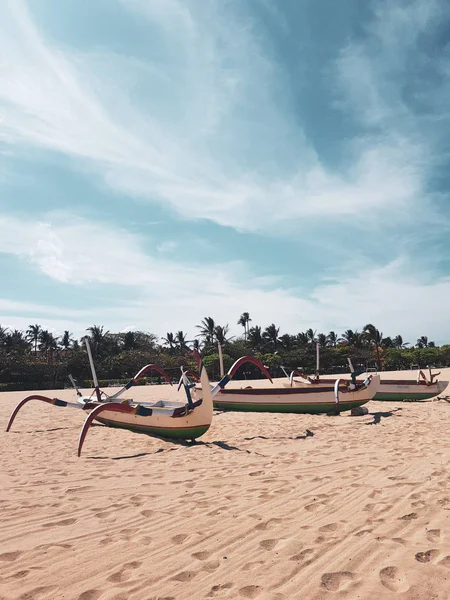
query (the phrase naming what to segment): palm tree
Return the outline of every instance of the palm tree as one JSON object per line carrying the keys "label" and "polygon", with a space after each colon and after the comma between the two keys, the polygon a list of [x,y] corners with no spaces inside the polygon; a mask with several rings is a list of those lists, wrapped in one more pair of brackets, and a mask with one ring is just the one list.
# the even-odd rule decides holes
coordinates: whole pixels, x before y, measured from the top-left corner
{"label": "palm tree", "polygon": [[2,348],[5,346],[6,340],[8,333],[8,328],[4,327],[3,328],[0,324],[0,348]]}
{"label": "palm tree", "polygon": [[360,348],[364,345],[365,337],[365,333],[359,333],[358,331],[349,329],[344,332],[341,339],[345,344],[350,346]]}
{"label": "palm tree", "polygon": [[309,328],[306,332],[306,335],[309,343],[313,343],[316,342],[316,338],[315,336],[316,332],[311,329],[313,328]]}
{"label": "palm tree", "polygon": [[91,333],[89,335],[94,355],[95,354],[101,353],[106,344],[106,341],[110,331],[104,331],[104,327],[102,326],[93,325],[85,330]]}
{"label": "palm tree", "polygon": [[330,331],[327,337],[327,341],[328,345],[332,347],[336,347],[339,340],[338,336],[337,335],[334,331]]}
{"label": "palm tree", "polygon": [[56,337],[54,337],[52,333],[47,330],[41,330],[39,337],[39,350],[46,353],[47,361],[53,356],[53,351],[57,349],[57,343],[58,341]]}
{"label": "palm tree", "polygon": [[30,325],[26,332],[26,338],[34,344],[34,348],[35,356],[37,353],[37,347],[41,330],[41,326],[37,324],[33,325]]}
{"label": "palm tree", "polygon": [[171,332],[167,332],[165,339],[163,336],[162,340],[166,343],[165,344],[169,346],[169,354],[172,354],[173,352],[176,348],[176,340],[174,334]]}
{"label": "palm tree", "polygon": [[187,345],[186,334],[181,330],[176,333],[175,338],[178,348],[181,352],[188,350],[189,350],[189,346]]}
{"label": "palm tree", "polygon": [[228,342],[230,338],[226,337],[228,333],[229,328],[228,324],[224,326],[217,325],[214,329],[214,335],[215,341],[216,341],[222,345],[223,345]]}
{"label": "palm tree", "polygon": [[296,344],[296,336],[291,335],[286,333],[282,335],[279,339],[280,342],[285,350],[290,351],[294,349]]}
{"label": "palm tree", "polygon": [[400,335],[398,335],[394,338],[393,343],[394,347],[397,348],[402,349],[409,345],[409,342],[404,342],[402,336]]}
{"label": "palm tree", "polygon": [[324,349],[327,345],[328,339],[327,335],[320,333],[317,337],[317,342],[318,342],[320,347]]}
{"label": "palm tree", "polygon": [[426,336],[421,336],[421,337],[417,339],[416,347],[419,348],[427,348],[428,346],[428,337]]}
{"label": "palm tree", "polygon": [[394,343],[391,337],[388,336],[388,337],[383,338],[381,342],[381,345],[383,349],[392,348],[394,347]]}
{"label": "palm tree", "polygon": [[242,325],[244,328],[244,338],[247,342],[247,338],[249,329],[249,323],[251,320],[250,316],[248,312],[244,312],[240,317],[237,323],[238,325]]}
{"label": "palm tree", "polygon": [[214,339],[215,331],[215,327],[216,327],[214,319],[211,317],[206,317],[200,322],[202,324],[195,326],[201,330],[199,335],[203,337],[206,343],[213,343]]}
{"label": "palm tree", "polygon": [[262,335],[263,339],[271,345],[272,345],[274,349],[276,349],[279,342],[279,341],[278,337],[280,328],[279,327],[277,328],[275,324],[272,323],[272,324],[267,327],[264,331]]}
{"label": "palm tree", "polygon": [[4,345],[7,352],[14,354],[21,354],[26,352],[29,348],[30,342],[27,340],[22,331],[16,329],[6,334]]}
{"label": "palm tree", "polygon": [[264,342],[262,332],[260,326],[255,326],[249,329],[248,336],[248,341],[252,348],[256,350],[260,350]]}
{"label": "palm tree", "polygon": [[139,345],[136,334],[137,333],[133,331],[129,331],[124,334],[123,339],[123,350],[125,351],[129,350],[136,349]]}
{"label": "palm tree", "polygon": [[377,364],[378,370],[381,370],[380,351],[380,347],[382,344],[383,338],[383,334],[372,324],[368,324],[364,327],[363,332],[364,336],[368,342],[373,344],[374,346],[377,358]]}
{"label": "palm tree", "polygon": [[65,330],[63,335],[60,340],[60,344],[63,349],[66,350],[70,349],[73,342],[72,334],[69,330]]}
{"label": "palm tree", "polygon": [[307,346],[309,342],[309,338],[306,332],[301,332],[296,335],[297,343],[302,347]]}

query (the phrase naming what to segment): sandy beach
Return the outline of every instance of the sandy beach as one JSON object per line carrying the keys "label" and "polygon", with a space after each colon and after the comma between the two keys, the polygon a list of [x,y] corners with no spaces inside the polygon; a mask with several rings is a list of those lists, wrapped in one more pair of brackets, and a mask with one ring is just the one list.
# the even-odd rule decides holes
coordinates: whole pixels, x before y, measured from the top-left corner
{"label": "sandy beach", "polygon": [[[30,402],[18,416],[10,433],[0,435],[2,466],[0,478],[0,599],[157,600],[244,598],[270,600],[353,598],[368,600],[396,598],[449,600],[450,594],[450,440],[450,405],[444,400],[423,403],[369,402],[369,414],[364,417],[312,415],[215,413],[210,431],[193,447],[97,425],[90,430],[80,459],[76,455],[77,439],[84,417],[83,412]],[[5,426],[14,405],[25,396],[24,392],[0,393],[0,422]],[[150,386],[133,389],[134,399],[178,396],[175,388]],[[49,393],[70,400],[74,394],[68,390]]]}

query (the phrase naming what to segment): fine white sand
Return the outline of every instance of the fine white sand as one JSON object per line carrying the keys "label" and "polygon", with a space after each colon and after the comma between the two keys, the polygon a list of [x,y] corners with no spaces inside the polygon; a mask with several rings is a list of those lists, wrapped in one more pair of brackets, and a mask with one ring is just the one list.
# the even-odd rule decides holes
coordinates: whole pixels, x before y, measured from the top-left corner
{"label": "fine white sand", "polygon": [[[81,458],[76,457],[77,438],[85,415],[80,411],[31,402],[20,412],[10,433],[1,433],[0,512],[0,599],[133,600],[252,598],[276,600],[354,598],[363,600],[401,598],[408,600],[450,599],[450,440],[450,404],[443,400],[423,403],[369,402],[370,414],[364,417],[241,413],[215,413],[211,429],[196,446],[183,445],[98,425],[89,430]],[[175,388],[150,386],[133,390],[134,399],[178,396]],[[15,404],[27,394],[15,392],[0,394],[0,421],[4,426]],[[71,400],[72,391],[45,392]],[[440,377],[449,379],[450,369]]]}

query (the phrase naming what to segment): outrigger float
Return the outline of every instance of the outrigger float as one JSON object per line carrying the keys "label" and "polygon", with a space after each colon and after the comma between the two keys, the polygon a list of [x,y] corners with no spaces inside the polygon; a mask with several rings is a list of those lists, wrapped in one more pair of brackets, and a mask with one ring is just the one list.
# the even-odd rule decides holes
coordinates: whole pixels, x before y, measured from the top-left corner
{"label": "outrigger float", "polygon": [[[252,387],[247,380],[245,387],[238,388],[224,389],[239,367],[247,361],[257,365],[268,379],[273,383],[269,373],[257,360],[252,357],[241,357],[231,368],[228,374],[224,376],[216,386],[212,388],[214,408],[223,410],[261,412],[307,413],[324,413],[333,412],[337,413],[361,406],[371,400],[378,390],[380,379],[378,375],[370,375],[362,382],[357,382],[353,374],[350,381],[343,379],[334,380],[325,386],[281,387]],[[203,384],[197,384],[193,390],[193,398],[200,397],[203,393]]]}
{"label": "outrigger float", "polygon": [[[85,340],[94,382],[94,392],[89,396],[83,396],[75,385],[78,398],[76,402],[69,402],[56,398],[51,398],[40,395],[31,395],[22,400],[15,408],[9,420],[6,431],[9,431],[18,413],[24,405],[33,400],[37,400],[57,406],[79,409],[89,413],[80,432],[78,448],[79,457],[88,430],[94,419],[108,426],[128,429],[158,437],[177,439],[194,440],[204,434],[210,428],[213,412],[213,406],[211,390],[207,373],[199,354],[195,352],[200,378],[204,393],[194,401],[190,394],[191,385],[184,385],[187,402],[161,400],[156,402],[135,402],[130,399],[118,400],[122,395],[138,382],[143,375],[153,370],[158,372],[171,384],[170,378],[164,370],[154,364],[146,365],[121,389],[111,396],[100,390],[88,340]],[[73,385],[75,380],[71,379]]]}

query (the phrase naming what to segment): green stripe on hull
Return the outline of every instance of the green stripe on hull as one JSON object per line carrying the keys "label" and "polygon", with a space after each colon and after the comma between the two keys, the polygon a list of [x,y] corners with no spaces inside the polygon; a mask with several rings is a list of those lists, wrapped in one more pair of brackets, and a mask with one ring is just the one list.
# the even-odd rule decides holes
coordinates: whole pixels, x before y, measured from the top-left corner
{"label": "green stripe on hull", "polygon": [[147,426],[136,426],[129,424],[123,424],[100,418],[95,419],[110,427],[125,429],[135,432],[142,433],[162,438],[177,439],[184,439],[188,440],[195,439],[202,436],[209,429],[209,425],[187,428],[163,428]]}
{"label": "green stripe on hull", "polygon": [[387,393],[379,392],[374,396],[373,400],[380,401],[392,401],[415,400],[424,400],[429,399],[436,396],[436,392],[430,393]]}
{"label": "green stripe on hull", "polygon": [[[335,402],[323,404],[314,403],[310,404],[261,404],[239,403],[221,402],[214,401],[214,408],[221,410],[237,411],[260,412],[282,413],[311,414],[325,413],[337,411]],[[340,408],[341,412],[350,410],[355,407],[358,407],[368,402],[367,399],[362,401],[346,402],[345,404],[341,403]]]}

